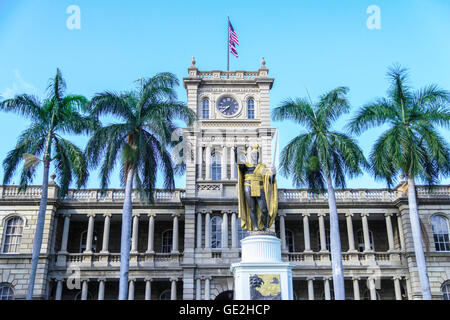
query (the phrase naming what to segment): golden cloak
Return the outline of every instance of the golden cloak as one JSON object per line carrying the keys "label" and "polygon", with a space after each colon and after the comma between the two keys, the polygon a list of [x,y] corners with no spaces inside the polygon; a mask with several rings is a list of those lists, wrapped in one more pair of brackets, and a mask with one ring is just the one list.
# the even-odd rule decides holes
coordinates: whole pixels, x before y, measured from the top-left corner
{"label": "golden cloak", "polygon": [[[276,180],[274,176],[271,184],[270,181],[270,177],[272,176],[272,172],[268,169],[263,175],[262,173],[266,167],[264,164],[258,164],[255,169],[253,174],[262,175],[263,187],[261,191],[264,192],[269,215],[268,219],[268,229],[274,222],[276,217],[278,205],[278,198]],[[241,225],[242,229],[251,231],[254,230],[262,230],[264,227],[261,217],[261,211],[258,205],[257,206],[258,227],[253,226],[251,219],[250,209],[245,200],[244,187],[244,174],[240,166],[238,166],[238,216],[241,220]],[[253,165],[245,162],[244,166],[253,166]]]}

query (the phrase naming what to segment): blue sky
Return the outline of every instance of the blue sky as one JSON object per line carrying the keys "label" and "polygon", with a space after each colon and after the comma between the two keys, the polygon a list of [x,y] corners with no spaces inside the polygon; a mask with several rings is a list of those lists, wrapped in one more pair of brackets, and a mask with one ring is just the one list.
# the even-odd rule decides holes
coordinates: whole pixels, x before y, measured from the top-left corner
{"label": "blue sky", "polygon": [[[386,74],[387,68],[395,62],[410,68],[411,85],[417,88],[434,82],[442,88],[450,90],[450,42],[448,38],[450,31],[450,0],[344,1],[325,0],[293,1],[202,1],[186,0],[142,1],[66,0],[50,1],[0,0],[0,95],[7,96],[17,93],[33,93],[43,98],[48,81],[60,67],[67,82],[68,93],[78,93],[90,97],[104,90],[131,90],[135,79],[164,71],[174,72],[180,79],[186,76],[191,57],[195,56],[199,70],[226,69],[227,14],[229,15],[240,40],[239,58],[230,57],[230,70],[257,70],[263,55],[275,83],[271,95],[271,107],[277,107],[285,98],[306,96],[305,86],[314,99],[326,91],[339,86],[350,87],[349,97],[354,110],[377,97],[385,96],[388,85]],[[16,138],[29,123],[16,115],[0,113],[0,160],[14,147]],[[284,146],[303,129],[294,124],[272,122],[273,127],[280,128],[280,148]],[[70,30],[66,27],[67,9],[71,5],[78,5],[81,11],[81,30]],[[365,10],[371,5],[378,5],[381,15],[381,29],[368,30],[366,22],[370,15]],[[357,188],[385,187],[367,174],[348,182],[348,187]],[[373,129],[357,138],[367,156],[381,129]],[[87,187],[98,188],[97,172],[92,172]],[[288,179],[279,176],[279,187],[293,187]],[[88,138],[78,137],[73,139],[79,146],[84,146]],[[184,89],[180,85],[178,92],[180,100],[187,101]],[[114,174],[111,181],[111,187],[119,187],[118,175]],[[336,125],[336,129],[342,128],[349,116],[347,114]],[[177,187],[184,187],[184,177],[177,177]],[[450,141],[450,131],[440,130],[446,139]],[[42,177],[38,174],[36,184],[40,183]],[[450,179],[444,179],[443,183],[450,183]],[[0,180],[4,172],[0,168]]]}

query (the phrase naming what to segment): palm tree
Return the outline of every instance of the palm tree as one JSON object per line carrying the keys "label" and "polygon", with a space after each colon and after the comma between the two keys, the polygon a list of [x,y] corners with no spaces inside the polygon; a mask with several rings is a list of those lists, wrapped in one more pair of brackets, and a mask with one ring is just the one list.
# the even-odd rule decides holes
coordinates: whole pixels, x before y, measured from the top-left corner
{"label": "palm tree", "polygon": [[114,123],[98,129],[89,141],[85,152],[90,166],[95,167],[101,162],[100,178],[102,190],[106,190],[110,176],[121,153],[121,182],[125,187],[125,195],[122,218],[120,280],[119,287],[119,300],[127,299],[132,213],[132,192],[134,182],[143,199],[152,202],[158,169],[161,169],[165,188],[170,190],[174,188],[174,173],[179,168],[174,165],[167,147],[172,144],[171,135],[176,128],[174,120],[178,118],[186,121],[190,126],[196,118],[195,113],[182,103],[177,101],[176,93],[174,89],[179,83],[175,75],[168,73],[161,73],[148,79],[141,79],[141,86],[136,90],[123,93],[104,92],[96,95],[91,102],[93,116],[112,115],[120,119],[120,123]]}
{"label": "palm tree", "polygon": [[98,126],[96,120],[83,114],[87,101],[85,97],[78,95],[64,95],[66,84],[58,68],[55,77],[51,80],[47,89],[48,97],[42,101],[35,97],[26,94],[18,95],[11,99],[4,100],[0,105],[1,110],[8,112],[14,112],[31,120],[30,126],[21,133],[14,149],[9,152],[3,162],[4,172],[3,185],[8,184],[11,180],[20,164],[24,161],[20,178],[20,190],[26,189],[27,185],[32,182],[39,164],[43,163],[43,173],[42,192],[33,244],[30,278],[27,295],[27,299],[32,299],[37,267],[41,248],[46,209],[47,205],[48,183],[50,166],[53,162],[59,183],[59,196],[67,195],[68,189],[74,178],[78,188],[85,185],[88,177],[87,164],[82,150],[68,140],[62,137],[61,134],[87,134],[92,131]]}
{"label": "palm tree", "polygon": [[304,99],[288,100],[273,110],[272,115],[273,120],[291,120],[305,127],[308,131],[297,136],[282,150],[281,159],[281,172],[287,176],[291,176],[296,186],[306,186],[316,192],[324,192],[327,188],[330,214],[330,238],[334,291],[336,300],[345,300],[345,294],[338,217],[334,187],[345,188],[345,176],[353,177],[362,173],[361,168],[367,167],[367,163],[362,152],[355,141],[350,137],[341,132],[331,131],[332,125],[342,113],[348,112],[350,107],[346,97],[348,89],[344,87],[339,87],[321,96],[317,103]]}
{"label": "palm tree", "polygon": [[387,73],[391,83],[387,98],[380,98],[362,107],[352,119],[348,127],[354,133],[359,134],[368,129],[386,124],[389,128],[379,137],[372,149],[369,160],[372,172],[376,179],[386,180],[389,188],[396,182],[396,177],[400,174],[407,178],[408,189],[409,215],[423,299],[431,300],[431,295],[428,278],[417,206],[415,184],[416,179],[426,182],[430,185],[436,184],[441,173],[444,177],[450,173],[450,158],[449,145],[435,127],[442,126],[450,127],[450,112],[446,105],[450,99],[449,93],[440,89],[435,85],[430,85],[414,92],[409,86],[407,70],[395,64]]}

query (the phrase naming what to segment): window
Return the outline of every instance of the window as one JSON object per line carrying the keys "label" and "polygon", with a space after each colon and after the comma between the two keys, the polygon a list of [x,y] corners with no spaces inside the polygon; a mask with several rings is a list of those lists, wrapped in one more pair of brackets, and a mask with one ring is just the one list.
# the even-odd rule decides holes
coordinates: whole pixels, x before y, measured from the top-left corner
{"label": "window", "polygon": [[211,219],[211,248],[216,249],[221,248],[221,239],[222,231],[221,233],[222,220],[220,217],[216,216]]}
{"label": "window", "polygon": [[[364,237],[363,230],[359,229],[357,233],[358,245],[358,251],[360,252],[364,252],[365,250]],[[373,235],[372,231],[369,230],[369,236],[370,246],[370,250],[374,250],[374,244]]]}
{"label": "window", "polygon": [[208,99],[204,99],[202,102],[202,118],[205,119],[209,119],[209,101]]}
{"label": "window", "polygon": [[172,246],[173,234],[172,230],[167,230],[163,232],[162,237],[162,248],[161,252],[164,253],[170,253],[172,249]]}
{"label": "window", "polygon": [[248,119],[254,119],[255,117],[255,108],[254,101],[253,99],[249,99],[247,102],[247,111]]}
{"label": "window", "polygon": [[238,239],[238,247],[241,247],[241,243],[240,241],[248,235],[248,231],[244,229],[242,229],[241,224],[241,219],[237,219],[236,222],[237,231]]}
{"label": "window", "polygon": [[[80,253],[82,253],[86,250],[87,238],[87,231],[83,231],[81,235],[80,246]],[[96,232],[93,233],[92,244],[92,252],[98,252],[96,251],[97,247],[97,236]]]}
{"label": "window", "polygon": [[19,252],[20,242],[22,237],[23,227],[23,218],[15,216],[7,220],[5,227],[5,233],[2,253],[15,253]]}
{"label": "window", "polygon": [[295,252],[294,245],[294,233],[292,231],[288,230],[285,231],[286,248],[287,248],[289,252]]}
{"label": "window", "polygon": [[0,284],[0,300],[13,300],[14,298],[14,291],[11,285],[7,284]]}
{"label": "window", "polygon": [[448,220],[444,217],[439,215],[434,215],[431,219],[432,228],[436,251],[450,251],[449,228]]}
{"label": "window", "polygon": [[443,295],[443,300],[450,300],[450,282],[446,282],[442,287],[441,291]]}
{"label": "window", "polygon": [[218,153],[214,152],[214,154],[212,158],[211,173],[211,179],[214,180],[221,180],[221,157]]}
{"label": "window", "polygon": [[[331,250],[330,241],[330,234],[329,229],[325,229],[326,246],[326,248],[329,252]],[[317,232],[318,246],[319,250],[321,250],[320,235],[320,231]]]}
{"label": "window", "polygon": [[162,292],[160,296],[160,300],[171,300],[171,294],[170,290],[166,290]]}

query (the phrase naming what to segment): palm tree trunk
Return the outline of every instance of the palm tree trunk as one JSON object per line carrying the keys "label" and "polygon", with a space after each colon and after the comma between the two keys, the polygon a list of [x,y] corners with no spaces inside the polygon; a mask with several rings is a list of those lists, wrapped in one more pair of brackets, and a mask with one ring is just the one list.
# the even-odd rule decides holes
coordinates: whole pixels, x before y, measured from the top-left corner
{"label": "palm tree trunk", "polygon": [[327,176],[327,180],[328,198],[330,214],[330,235],[331,257],[333,277],[333,283],[335,300],[345,300],[345,291],[343,271],[342,260],[341,243],[340,238],[338,217],[335,194],[331,178],[328,174]]}
{"label": "palm tree trunk", "polygon": [[132,193],[133,189],[134,169],[132,166],[128,171],[127,176],[125,192],[125,197],[123,207],[122,220],[121,243],[120,277],[119,288],[119,300],[126,300],[128,296],[129,263],[131,243],[131,234],[132,212]]}
{"label": "palm tree trunk", "polygon": [[408,193],[409,215],[411,225],[414,247],[419,277],[420,282],[422,291],[422,300],[431,300],[431,294],[428,276],[426,263],[424,251],[420,226],[420,220],[418,212],[416,197],[415,183],[414,178],[408,176]]}
{"label": "palm tree trunk", "polygon": [[31,264],[30,278],[26,300],[32,300],[37,269],[41,249],[43,233],[45,222],[45,216],[47,205],[48,191],[48,187],[49,171],[50,163],[48,160],[44,160],[44,168],[41,199],[37,218],[36,227],[33,243],[32,257]]}

